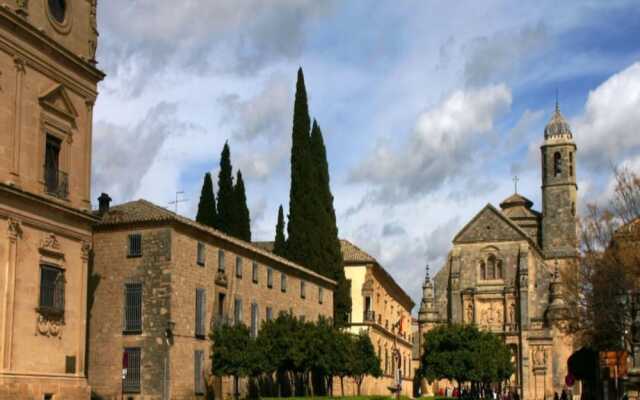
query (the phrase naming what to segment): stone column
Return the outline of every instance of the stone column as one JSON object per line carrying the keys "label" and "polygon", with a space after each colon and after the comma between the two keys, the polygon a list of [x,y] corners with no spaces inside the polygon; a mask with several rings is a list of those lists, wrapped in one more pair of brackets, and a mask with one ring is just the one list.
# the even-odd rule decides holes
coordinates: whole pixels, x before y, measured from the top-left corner
{"label": "stone column", "polygon": [[21,57],[15,57],[14,60],[16,71],[16,88],[14,108],[14,128],[12,138],[12,143],[13,155],[12,160],[11,173],[14,177],[15,183],[18,183],[20,171],[20,155],[21,141],[22,119],[22,104],[23,82],[26,69],[26,63]]}
{"label": "stone column", "polygon": [[18,256],[18,239],[20,238],[22,230],[19,221],[10,218],[8,221],[8,239],[9,243],[7,263],[4,279],[4,295],[2,307],[3,314],[5,317],[3,322],[2,339],[2,369],[6,371],[11,369],[12,353],[13,325],[15,294],[15,273]]}
{"label": "stone column", "polygon": [[83,203],[85,203],[87,209],[91,210],[91,176],[92,144],[93,109],[94,105],[94,99],[87,99],[85,100],[87,116],[87,124],[84,138],[85,142],[85,183]]}
{"label": "stone column", "polygon": [[81,300],[79,324],[78,337],[77,362],[76,373],[77,376],[85,376],[85,370],[86,339],[87,327],[87,295],[89,259],[91,250],[91,243],[87,241],[83,241],[81,245],[81,257],[82,261],[81,266]]}

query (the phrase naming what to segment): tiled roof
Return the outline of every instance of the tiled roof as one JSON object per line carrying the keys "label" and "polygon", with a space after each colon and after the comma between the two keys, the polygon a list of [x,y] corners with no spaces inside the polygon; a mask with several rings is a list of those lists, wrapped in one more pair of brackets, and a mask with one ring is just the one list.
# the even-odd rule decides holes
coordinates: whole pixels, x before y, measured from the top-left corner
{"label": "tiled roof", "polygon": [[333,285],[335,286],[336,282],[304,267],[276,255],[262,247],[230,236],[220,231],[204,225],[159,206],[152,203],[146,200],[141,199],[111,207],[103,216],[98,225],[106,227],[111,226],[135,223],[170,222],[174,222],[188,226],[207,233],[222,240],[261,255]]}
{"label": "tiled roof", "polygon": [[341,246],[341,250],[345,264],[356,262],[376,263],[377,261],[371,256],[362,250],[358,247],[347,240],[341,239],[340,242]]}

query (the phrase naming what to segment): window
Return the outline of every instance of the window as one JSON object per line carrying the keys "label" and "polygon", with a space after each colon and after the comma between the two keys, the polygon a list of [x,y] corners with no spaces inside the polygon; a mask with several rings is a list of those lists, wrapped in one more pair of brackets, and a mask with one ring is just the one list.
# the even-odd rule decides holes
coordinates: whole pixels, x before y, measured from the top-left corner
{"label": "window", "polygon": [[204,243],[200,242],[197,242],[197,264],[201,266],[205,266],[205,255],[206,255]]}
{"label": "window", "polygon": [[225,293],[219,293],[218,296],[218,311],[217,313],[218,317],[222,317],[224,316],[225,298],[226,297]]}
{"label": "window", "polygon": [[41,265],[41,273],[40,292],[39,307],[40,311],[49,314],[64,315],[64,286],[65,280],[64,275],[64,271],[55,267],[47,265]]}
{"label": "window", "polygon": [[300,283],[300,297],[303,299],[307,298],[306,297],[306,287],[305,282],[301,280]]}
{"label": "window", "polygon": [[318,300],[319,304],[323,304],[323,289],[324,288],[320,287],[318,289]]}
{"label": "window", "polygon": [[503,279],[503,275],[502,260],[498,260],[496,263],[496,279]]}
{"label": "window", "polygon": [[140,233],[128,234],[128,257],[138,257],[142,256],[142,236]]}
{"label": "window", "polygon": [[258,306],[255,302],[251,304],[251,321],[250,332],[252,337],[257,337],[258,333]]}
{"label": "window", "polygon": [[486,266],[484,261],[481,261],[480,264],[480,278],[481,280],[485,280],[487,279],[486,270]]}
{"label": "window", "polygon": [[50,134],[46,135],[44,173],[45,191],[49,194],[57,197],[66,199],[68,196],[68,178],[67,174],[61,171],[59,163],[62,141],[54,136]]}
{"label": "window", "polygon": [[569,152],[569,174],[572,178],[573,174],[573,153],[571,152]]}
{"label": "window", "polygon": [[268,267],[267,272],[267,286],[268,288],[272,288],[273,286],[273,269],[270,267]]}
{"label": "window", "polygon": [[138,333],[142,332],[142,292],[143,288],[141,283],[127,283],[125,286],[125,294],[124,327],[123,331],[126,333]]}
{"label": "window", "polygon": [[242,299],[238,298],[235,299],[234,308],[234,324],[238,324],[242,322]]}
{"label": "window", "polygon": [[200,350],[195,350],[194,355],[194,388],[195,394],[201,395],[205,393],[204,368],[204,351]]}
{"label": "window", "polygon": [[76,356],[65,356],[65,373],[70,374],[75,374],[76,372]]}
{"label": "window", "polygon": [[266,308],[266,319],[269,321],[273,319],[273,311],[272,307],[268,306]]}
{"label": "window", "polygon": [[259,273],[258,263],[254,261],[252,264],[252,282],[257,284],[258,282],[258,271]]}
{"label": "window", "polygon": [[222,251],[221,248],[218,252],[218,271],[224,272],[225,270],[225,262],[224,258],[225,254],[223,249]]}
{"label": "window", "polygon": [[134,348],[125,348],[123,358],[123,369],[126,370],[123,381],[123,393],[140,393],[140,381],[141,373],[140,369],[141,365],[141,350],[138,346]]}
{"label": "window", "polygon": [[237,256],[236,259],[235,268],[236,272],[236,277],[241,279],[242,277],[242,258],[239,256]]}
{"label": "window", "polygon": [[287,278],[285,273],[281,273],[281,290],[282,292],[286,292],[287,290]]}
{"label": "window", "polygon": [[65,21],[66,15],[65,17],[66,11],[66,0],[48,0],[48,4],[51,15],[58,23],[62,23]]}
{"label": "window", "polygon": [[496,278],[495,274],[496,264],[496,259],[494,255],[490,255],[488,258],[487,263],[487,279],[491,280]]}
{"label": "window", "polygon": [[557,177],[561,175],[562,173],[562,157],[560,152],[556,152],[555,154],[554,152],[554,176]]}
{"label": "window", "polygon": [[204,288],[196,288],[196,308],[195,312],[196,314],[195,331],[195,335],[197,338],[204,339],[205,337],[205,331],[206,309],[206,292]]}

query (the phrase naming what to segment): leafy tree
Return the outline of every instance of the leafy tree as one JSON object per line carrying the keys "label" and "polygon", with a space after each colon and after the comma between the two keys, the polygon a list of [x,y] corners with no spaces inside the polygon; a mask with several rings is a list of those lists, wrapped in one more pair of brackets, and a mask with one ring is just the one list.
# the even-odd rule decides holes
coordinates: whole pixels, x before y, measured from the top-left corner
{"label": "leafy tree", "polygon": [[315,265],[312,261],[313,253],[313,243],[315,239],[312,234],[314,228],[311,216],[313,212],[312,169],[309,147],[310,121],[304,77],[302,67],[298,71],[293,117],[291,161],[291,179],[288,223],[287,258],[293,261],[314,269]]}
{"label": "leafy tree", "polygon": [[365,376],[370,375],[376,378],[382,376],[382,371],[380,367],[380,361],[376,354],[372,343],[369,337],[366,333],[360,333],[350,344],[354,347],[351,353],[355,356],[350,358],[350,373],[354,378],[357,385],[357,395],[360,396],[361,392],[361,386]]}
{"label": "leafy tree", "polygon": [[460,385],[466,381],[479,382],[497,382],[510,377],[513,372],[510,353],[506,345],[496,336],[489,332],[482,332],[474,325],[463,325],[451,324],[437,327],[426,334],[422,358],[422,367],[421,374],[430,381],[441,379],[455,380]]}
{"label": "leafy tree", "polygon": [[230,157],[230,150],[227,142],[225,143],[221,155],[220,164],[220,168],[218,176],[218,183],[217,204],[218,208],[216,228],[230,235],[233,235],[233,227],[235,226],[234,203],[235,201],[232,168]]}
{"label": "leafy tree", "polygon": [[234,201],[233,206],[234,214],[233,220],[234,226],[232,227],[234,237],[250,242],[251,240],[250,213],[247,205],[247,201],[244,182],[242,177],[242,173],[238,169],[234,191]]}
{"label": "leafy tree", "polygon": [[[298,330],[298,320],[289,313],[280,313],[277,318],[270,320],[264,322],[257,339],[258,347],[265,353],[264,366],[264,373],[276,373],[281,376],[287,376],[291,382],[297,366],[295,352],[298,347],[296,345],[299,338],[297,334]],[[283,393],[280,380],[278,383],[278,393],[279,397]]]}
{"label": "leafy tree", "polygon": [[211,334],[212,344],[212,373],[216,376],[232,376],[234,379],[234,394],[237,398],[238,395],[237,391],[239,378],[248,376],[253,372],[251,363],[254,361],[251,352],[246,349],[254,348],[249,330],[244,324],[236,324],[232,326],[228,325],[222,325],[216,328]]}
{"label": "leafy tree", "polygon": [[204,176],[204,180],[202,188],[196,217],[196,221],[200,223],[214,228],[217,217],[216,208],[216,204],[211,175],[208,171]]}
{"label": "leafy tree", "polygon": [[340,377],[341,392],[341,396],[345,397],[344,386],[344,378],[348,376],[353,376],[351,359],[358,356],[354,352],[354,340],[353,335],[347,332],[337,331],[334,337],[335,347],[337,351],[337,357],[333,366],[333,375]]}
{"label": "leafy tree", "polygon": [[313,195],[310,199],[315,202],[312,218],[315,231],[313,245],[315,249],[311,261],[313,269],[337,281],[338,286],[334,294],[334,321],[340,326],[348,323],[348,315],[351,311],[351,303],[350,290],[345,275],[333,201],[333,196],[331,192],[329,171],[322,131],[316,120],[314,120],[310,136],[310,157],[313,168]]}
{"label": "leafy tree", "polygon": [[286,257],[286,241],[284,233],[285,226],[284,219],[283,208],[281,204],[278,210],[278,214],[276,228],[276,232],[273,250],[274,254],[281,256]]}

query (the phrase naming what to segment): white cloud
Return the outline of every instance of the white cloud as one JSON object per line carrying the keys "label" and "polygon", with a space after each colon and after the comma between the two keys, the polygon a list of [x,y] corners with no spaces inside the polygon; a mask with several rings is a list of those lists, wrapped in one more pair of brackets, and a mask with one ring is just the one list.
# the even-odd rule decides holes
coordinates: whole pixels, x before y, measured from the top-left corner
{"label": "white cloud", "polygon": [[419,115],[413,131],[408,141],[395,150],[390,142],[379,142],[371,155],[352,171],[350,179],[354,182],[368,182],[381,187],[380,193],[388,199],[396,200],[403,197],[427,193],[440,187],[446,180],[459,174],[477,157],[477,151],[483,147],[483,142],[493,130],[495,121],[508,110],[512,101],[511,93],[507,85],[501,84],[478,89],[458,90],[451,94],[438,106]]}
{"label": "white cloud", "polygon": [[585,107],[584,114],[573,121],[572,128],[580,156],[580,162],[594,170],[605,168],[618,164],[626,158],[637,153],[640,149],[640,94],[640,62],[637,62],[606,80],[606,81],[590,92]]}

